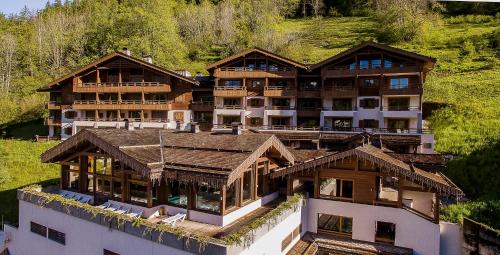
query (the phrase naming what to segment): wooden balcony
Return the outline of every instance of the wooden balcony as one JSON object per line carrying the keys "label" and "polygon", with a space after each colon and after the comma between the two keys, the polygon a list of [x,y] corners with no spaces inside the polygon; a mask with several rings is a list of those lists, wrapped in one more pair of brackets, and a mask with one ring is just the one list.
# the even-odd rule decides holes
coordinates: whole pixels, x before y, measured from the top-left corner
{"label": "wooden balcony", "polygon": [[406,66],[401,67],[379,68],[370,68],[364,69],[356,68],[352,68],[349,66],[336,66],[325,69],[322,71],[322,75],[324,78],[345,77],[360,75],[380,75],[389,74],[393,75],[418,73],[421,71],[421,67],[415,65],[411,66]]}
{"label": "wooden balcony", "polygon": [[271,68],[271,67],[263,69],[258,68],[240,67],[221,67],[214,70],[214,76],[218,78],[295,78],[297,74],[297,70],[285,67],[281,67]]}
{"label": "wooden balcony", "polygon": [[212,101],[193,101],[191,104],[191,110],[196,111],[213,111],[214,107],[214,102]]}
{"label": "wooden balcony", "polygon": [[116,100],[104,100],[100,101],[92,100],[75,100],[73,104],[73,109],[88,110],[189,110],[189,103],[181,102],[175,102],[167,100],[123,100],[120,101]]}
{"label": "wooden balcony", "polygon": [[321,96],[321,91],[318,87],[318,89],[299,89],[297,93],[298,98],[299,97],[306,98],[320,98]]}
{"label": "wooden balcony", "polygon": [[130,93],[137,92],[135,93],[144,92],[171,92],[171,86],[167,84],[156,82],[117,82],[115,83],[110,82],[106,83],[73,83],[73,92],[82,92],[80,93],[89,92],[117,92]]}
{"label": "wooden balcony", "polygon": [[247,96],[247,91],[246,86],[236,86],[232,87],[226,86],[217,86],[215,87],[214,88],[214,96],[225,97],[243,97]]}
{"label": "wooden balcony", "polygon": [[51,117],[47,117],[49,118],[44,118],[44,125],[51,126],[57,126],[61,125],[61,119],[59,118]]}
{"label": "wooden balcony", "polygon": [[423,86],[420,84],[409,84],[407,88],[392,88],[388,85],[383,86],[381,90],[382,95],[419,95],[423,93]]}
{"label": "wooden balcony", "polygon": [[269,97],[293,97],[297,96],[297,92],[296,87],[292,87],[272,86],[266,86],[264,89],[264,96]]}
{"label": "wooden balcony", "polygon": [[323,88],[321,92],[321,96],[324,98],[349,98],[356,97],[356,90],[354,86],[327,86]]}
{"label": "wooden balcony", "polygon": [[61,108],[61,103],[54,101],[49,101],[49,102],[45,104],[45,108],[49,110],[60,110]]}

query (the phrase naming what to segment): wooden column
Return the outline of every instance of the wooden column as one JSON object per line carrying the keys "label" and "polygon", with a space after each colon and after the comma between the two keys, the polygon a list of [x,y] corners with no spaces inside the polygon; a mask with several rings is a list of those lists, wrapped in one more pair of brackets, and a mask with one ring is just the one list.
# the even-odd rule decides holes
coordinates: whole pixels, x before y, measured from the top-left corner
{"label": "wooden column", "polygon": [[285,195],[290,196],[291,196],[293,192],[293,181],[290,175],[288,176],[287,177],[287,194]]}
{"label": "wooden column", "polygon": [[167,202],[167,185],[165,180],[161,178],[158,190],[159,194],[158,195],[158,203],[161,204],[166,204]]}
{"label": "wooden column", "polygon": [[114,191],[114,170],[113,168],[114,160],[110,158],[109,159],[111,162],[111,167],[110,172],[111,176],[110,183],[110,197],[113,197]]}
{"label": "wooden column", "polygon": [[250,195],[251,200],[255,200],[257,197],[257,176],[257,162],[256,162],[252,165],[251,180],[251,197]]}
{"label": "wooden column", "polygon": [[69,185],[69,179],[70,173],[69,175],[70,166],[68,165],[61,165],[61,174],[60,185],[60,189],[67,189]]}
{"label": "wooden column", "polygon": [[435,223],[439,224],[440,207],[440,199],[438,194],[436,193],[434,193],[435,197],[434,212],[434,217]]}
{"label": "wooden column", "polygon": [[313,197],[315,198],[319,198],[320,194],[320,184],[319,171],[315,171],[314,178],[314,192]]}
{"label": "wooden column", "polygon": [[96,170],[97,170],[96,167],[97,163],[96,165],[96,158],[94,155],[93,160],[93,167],[92,165],[93,173],[93,195],[95,199],[96,196],[97,185]]}
{"label": "wooden column", "polygon": [[[403,205],[402,204],[403,188],[403,183],[399,181],[399,178],[398,181],[398,200],[397,204],[398,208],[402,208]],[[376,185],[380,185],[380,183],[379,183]]]}
{"label": "wooden column", "polygon": [[120,163],[120,167],[122,174],[121,180],[122,184],[121,199],[122,202],[126,202],[127,200],[127,189],[128,191],[127,185],[128,187],[127,180],[127,175],[124,171],[124,165],[121,161]]}
{"label": "wooden column", "polygon": [[225,215],[225,210],[226,194],[227,196],[226,192],[227,188],[226,185],[223,185],[221,188],[221,192],[220,209],[220,213],[221,215]]}
{"label": "wooden column", "polygon": [[100,74],[99,69],[96,69],[96,83],[98,83],[99,85],[100,81]]}
{"label": "wooden column", "polygon": [[88,175],[87,177],[88,171],[88,157],[86,156],[79,156],[79,165],[80,163],[79,172],[79,184],[78,191],[81,193],[85,192],[88,188],[87,187],[87,183]]}
{"label": "wooden column", "polygon": [[239,179],[235,181],[235,193],[236,205],[237,207],[241,207],[242,205],[242,182],[242,178],[239,178]]}
{"label": "wooden column", "polygon": [[147,181],[147,208],[151,208],[153,206],[152,199],[152,182],[149,178]]}

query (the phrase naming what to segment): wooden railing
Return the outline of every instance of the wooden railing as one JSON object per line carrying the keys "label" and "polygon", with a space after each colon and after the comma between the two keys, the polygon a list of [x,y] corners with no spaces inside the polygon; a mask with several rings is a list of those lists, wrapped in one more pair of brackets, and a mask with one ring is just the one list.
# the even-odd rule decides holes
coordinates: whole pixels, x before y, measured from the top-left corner
{"label": "wooden railing", "polygon": [[236,109],[240,110],[238,109],[243,109],[243,106],[241,105],[225,105],[219,106],[221,105],[217,106],[216,105],[216,109]]}
{"label": "wooden railing", "polygon": [[217,90],[246,90],[246,86],[215,86],[214,89]]}
{"label": "wooden railing", "polygon": [[79,87],[128,87],[132,86],[133,87],[154,86],[165,86],[166,84],[158,82],[103,82],[99,83],[95,82],[93,83],[77,83],[78,88]]}
{"label": "wooden railing", "polygon": [[420,106],[383,106],[383,110],[386,111],[418,111],[420,110]]}
{"label": "wooden railing", "polygon": [[274,72],[285,72],[292,71],[292,69],[287,67],[269,67],[265,68],[255,67],[221,67],[220,70],[223,71],[227,71],[244,72],[242,71],[249,72],[257,71]]}
{"label": "wooden railing", "polygon": [[357,107],[355,106],[337,107],[334,106],[330,107],[323,107],[323,110],[326,111],[357,111]]}
{"label": "wooden railing", "polygon": [[289,106],[267,106],[266,105],[265,110],[293,110],[296,108]]}

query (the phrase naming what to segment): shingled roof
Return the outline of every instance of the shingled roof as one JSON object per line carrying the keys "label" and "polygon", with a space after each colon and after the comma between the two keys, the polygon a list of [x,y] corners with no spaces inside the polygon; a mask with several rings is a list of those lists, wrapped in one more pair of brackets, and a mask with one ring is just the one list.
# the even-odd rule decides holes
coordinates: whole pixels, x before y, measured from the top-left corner
{"label": "shingled roof", "polygon": [[304,161],[295,165],[278,169],[271,174],[272,178],[280,177],[304,170],[311,169],[352,156],[356,156],[362,159],[369,161],[380,167],[382,171],[391,173],[401,178],[409,179],[414,182],[430,188],[435,189],[437,193],[441,194],[450,195],[460,198],[465,194],[445,176],[440,173],[435,174],[417,168],[391,156],[375,146],[366,144],[349,150],[338,152],[333,152],[329,154],[312,159]]}
{"label": "shingled roof", "polygon": [[196,133],[176,132],[169,130],[139,129],[131,131],[123,129],[85,129],[42,154],[41,158],[43,162],[56,162],[75,152],[85,144],[93,144],[131,168],[154,180],[166,177],[186,181],[201,181],[208,182],[214,185],[229,185],[237,179],[262,155],[269,150],[273,151],[287,162],[294,164],[294,157],[280,141],[275,136],[267,134],[245,133],[241,135],[219,134],[213,134],[205,132]]}

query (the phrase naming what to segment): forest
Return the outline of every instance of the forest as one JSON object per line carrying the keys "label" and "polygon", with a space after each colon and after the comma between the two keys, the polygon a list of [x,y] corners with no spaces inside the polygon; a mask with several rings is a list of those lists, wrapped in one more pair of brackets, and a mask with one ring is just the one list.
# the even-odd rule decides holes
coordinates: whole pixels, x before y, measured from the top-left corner
{"label": "forest", "polygon": [[[500,190],[499,154],[500,134],[500,33],[500,3],[447,3],[425,0],[187,0],[153,0],[149,1],[131,0],[76,0],[63,2],[59,0],[46,5],[44,9],[37,11],[26,8],[16,15],[0,15],[0,130],[12,130],[48,115],[43,106],[49,96],[35,91],[55,78],[106,54],[127,47],[137,57],[152,56],[155,64],[172,69],[186,69],[194,73],[206,73],[205,65],[247,48],[257,46],[283,55],[300,62],[314,63],[365,41],[376,41],[437,58],[437,67],[428,75],[424,90],[425,104],[428,108],[427,125],[434,129],[437,152],[452,155],[446,174],[468,194],[470,199],[493,201],[468,208],[468,214],[474,214],[470,208],[499,208]],[[0,139],[0,198],[5,190],[13,191],[16,187],[45,180],[57,176],[54,168],[42,167],[49,172],[42,175],[21,175],[27,178],[21,181],[16,174],[25,169],[35,172],[29,165],[40,166],[36,156],[24,156],[27,149],[41,153],[41,146],[30,142]],[[463,209],[449,208],[445,217],[457,218],[455,211],[467,211]],[[500,226],[498,222],[489,225]]]}

